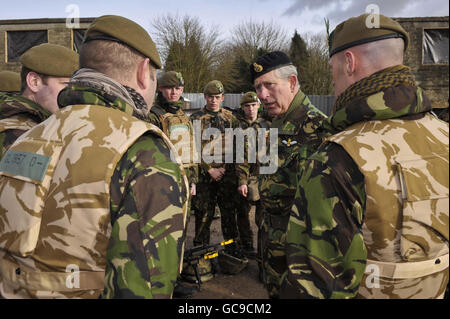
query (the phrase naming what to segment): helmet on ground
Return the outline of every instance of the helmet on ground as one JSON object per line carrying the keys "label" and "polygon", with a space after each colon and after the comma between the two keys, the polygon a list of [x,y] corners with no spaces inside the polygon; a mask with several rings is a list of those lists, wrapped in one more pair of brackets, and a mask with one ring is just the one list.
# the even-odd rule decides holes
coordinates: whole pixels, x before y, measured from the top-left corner
{"label": "helmet on ground", "polygon": [[[208,259],[200,258],[197,265],[198,269],[198,272],[200,279],[202,282],[206,282],[212,279],[213,278],[212,265],[210,259]],[[183,264],[183,269],[181,275],[182,278],[187,281],[193,283],[197,283],[197,278],[195,272],[194,266],[190,264],[186,263]]]}
{"label": "helmet on ground", "polygon": [[228,274],[234,275],[239,273],[247,267],[248,263],[248,259],[244,258],[239,258],[224,250],[223,250],[219,252],[218,261],[220,268],[223,273]]}

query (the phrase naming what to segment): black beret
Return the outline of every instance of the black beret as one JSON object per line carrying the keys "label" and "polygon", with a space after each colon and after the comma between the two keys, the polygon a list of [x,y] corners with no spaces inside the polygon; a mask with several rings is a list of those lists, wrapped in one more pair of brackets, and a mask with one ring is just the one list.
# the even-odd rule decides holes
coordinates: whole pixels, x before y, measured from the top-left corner
{"label": "black beret", "polygon": [[252,83],[258,77],[271,71],[289,65],[293,65],[288,55],[283,52],[279,51],[274,51],[269,53],[268,53],[257,58],[255,62],[250,65],[250,71]]}

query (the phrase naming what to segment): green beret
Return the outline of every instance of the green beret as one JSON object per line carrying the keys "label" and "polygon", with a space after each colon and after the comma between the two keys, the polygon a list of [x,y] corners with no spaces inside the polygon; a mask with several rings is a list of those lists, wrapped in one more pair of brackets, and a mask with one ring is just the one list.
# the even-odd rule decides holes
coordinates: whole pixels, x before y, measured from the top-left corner
{"label": "green beret", "polygon": [[158,79],[158,86],[161,87],[184,87],[184,81],[181,73],[173,71],[168,71],[170,72],[164,72]]}
{"label": "green beret", "polygon": [[259,102],[257,95],[255,92],[250,92],[252,91],[245,93],[241,98],[240,105],[242,106],[247,103],[250,103]]}
{"label": "green beret", "polygon": [[[357,17],[354,17],[347,20],[338,25],[330,35],[328,40],[330,57],[336,53],[349,48],[355,46],[370,42],[391,38],[402,38],[405,43],[405,52],[409,43],[409,36],[408,34],[399,23],[383,15],[379,15],[379,28],[368,26],[366,20],[370,14],[364,14]],[[369,17],[369,21],[371,21],[371,17]]]}
{"label": "green beret", "polygon": [[23,54],[20,59],[21,64],[32,71],[42,74],[57,77],[71,77],[74,72],[79,68],[79,55],[74,51],[59,45],[46,43],[32,47]]}
{"label": "green beret", "polygon": [[0,92],[20,92],[21,90],[21,79],[20,74],[15,72],[9,71],[1,71],[0,74]]}
{"label": "green beret", "polygon": [[104,15],[94,20],[86,32],[84,40],[84,43],[93,40],[107,40],[122,43],[136,50],[145,56],[149,58],[159,70],[162,66],[159,54],[155,44],[146,30],[133,21],[120,16],[110,15]]}
{"label": "green beret", "polygon": [[223,85],[220,81],[216,80],[213,80],[206,85],[204,89],[204,94],[209,95],[213,95],[224,94],[224,89]]}

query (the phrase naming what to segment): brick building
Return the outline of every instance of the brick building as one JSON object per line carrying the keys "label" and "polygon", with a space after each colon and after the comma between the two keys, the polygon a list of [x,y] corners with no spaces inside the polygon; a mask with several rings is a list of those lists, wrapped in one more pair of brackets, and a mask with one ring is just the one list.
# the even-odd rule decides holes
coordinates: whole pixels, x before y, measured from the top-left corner
{"label": "brick building", "polygon": [[[424,88],[434,104],[439,104],[448,106],[449,92],[449,16],[439,17],[394,18],[410,33],[411,42],[406,54],[405,64],[411,67],[419,85]],[[59,19],[34,19],[0,20],[0,70],[20,71],[20,64],[18,60],[21,54],[31,47],[46,42],[62,45],[77,51],[82,40],[85,31],[94,18],[80,18],[79,25],[75,28],[67,28],[66,19]],[[328,104],[332,105],[332,99]]]}
{"label": "brick building", "polygon": [[66,19],[47,19],[29,19],[7,20],[0,20],[0,70],[6,70],[20,72],[21,67],[19,61],[20,55],[33,46],[43,43],[49,43],[61,45],[77,51],[82,40],[86,29],[95,18],[80,18],[77,26],[73,28],[68,28],[66,24]]}
{"label": "brick building", "polygon": [[395,18],[404,28],[409,33],[411,42],[406,54],[405,65],[410,66],[419,86],[425,89],[426,93],[434,105],[440,104],[448,107],[449,93],[449,16],[443,17],[426,17],[404,18]]}

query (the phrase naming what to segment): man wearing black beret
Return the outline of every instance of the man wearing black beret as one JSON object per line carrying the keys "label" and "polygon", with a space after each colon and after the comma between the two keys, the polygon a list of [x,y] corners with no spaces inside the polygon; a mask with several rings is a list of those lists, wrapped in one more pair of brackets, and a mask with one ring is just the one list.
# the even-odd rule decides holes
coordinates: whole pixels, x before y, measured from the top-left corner
{"label": "man wearing black beret", "polygon": [[271,298],[278,298],[281,275],[286,268],[283,239],[286,231],[291,207],[295,196],[297,173],[301,170],[304,160],[315,151],[321,142],[321,138],[316,131],[326,116],[312,105],[308,97],[301,91],[296,68],[286,54],[278,50],[259,57],[250,66],[253,83],[258,96],[264,108],[272,119],[271,129],[276,129],[278,134],[278,169],[274,174],[266,175],[260,175],[260,197],[264,209],[263,240],[263,267],[266,287]]}

